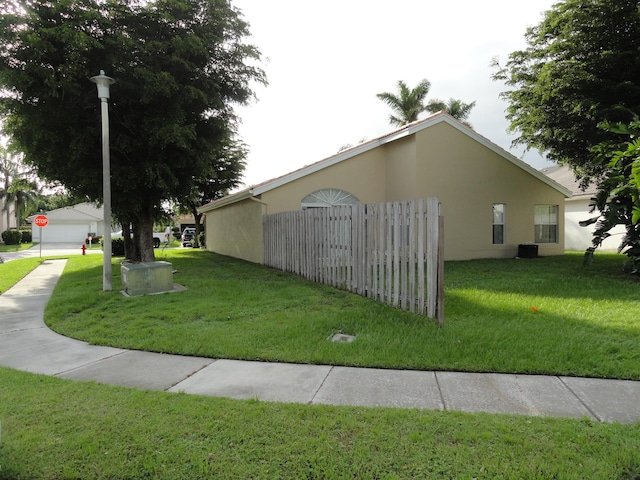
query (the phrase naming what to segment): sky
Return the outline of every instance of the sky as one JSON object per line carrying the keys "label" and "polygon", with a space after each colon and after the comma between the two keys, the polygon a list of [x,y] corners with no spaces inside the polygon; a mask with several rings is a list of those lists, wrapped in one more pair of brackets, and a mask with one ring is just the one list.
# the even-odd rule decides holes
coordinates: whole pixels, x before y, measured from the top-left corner
{"label": "sky", "polygon": [[512,148],[511,143],[516,136],[507,134],[509,124],[505,117],[506,102],[499,98],[499,93],[508,88],[502,83],[491,80],[491,61],[495,56],[503,64],[511,52],[525,48],[524,35],[527,27],[536,25],[556,0],[459,0],[454,2],[445,0],[330,0],[316,1],[286,0],[232,0],[232,5],[240,9],[252,35],[248,41],[260,49],[269,86],[252,85],[258,100],[236,109],[241,121],[238,134],[250,149],[243,186],[251,186],[287,173],[335,154],[342,146],[376,138],[395,129],[387,120],[392,110],[375,96],[378,92],[396,92],[397,80],[404,80],[411,89],[424,78],[432,82],[427,100],[456,98],[466,103],[477,102],[468,120],[478,133],[538,169],[551,165],[538,152]]}

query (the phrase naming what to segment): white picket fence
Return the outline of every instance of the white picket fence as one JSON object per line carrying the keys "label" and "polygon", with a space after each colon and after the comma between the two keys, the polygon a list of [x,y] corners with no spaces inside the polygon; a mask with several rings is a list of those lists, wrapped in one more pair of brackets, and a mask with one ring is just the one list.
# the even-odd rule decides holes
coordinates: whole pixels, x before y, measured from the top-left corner
{"label": "white picket fence", "polygon": [[384,302],[389,305],[435,318],[441,326],[443,319],[443,219],[440,215],[440,205],[436,197],[414,201],[308,209],[303,211],[285,212],[264,216],[264,259],[267,266],[294,273],[312,281],[333,286]]}

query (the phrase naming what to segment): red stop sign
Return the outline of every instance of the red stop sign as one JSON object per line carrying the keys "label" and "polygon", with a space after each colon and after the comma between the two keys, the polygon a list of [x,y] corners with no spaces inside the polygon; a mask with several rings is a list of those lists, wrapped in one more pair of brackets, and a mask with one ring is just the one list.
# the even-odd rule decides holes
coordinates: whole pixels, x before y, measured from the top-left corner
{"label": "red stop sign", "polygon": [[37,215],[34,220],[35,225],[39,227],[46,227],[48,224],[48,218],[44,215]]}

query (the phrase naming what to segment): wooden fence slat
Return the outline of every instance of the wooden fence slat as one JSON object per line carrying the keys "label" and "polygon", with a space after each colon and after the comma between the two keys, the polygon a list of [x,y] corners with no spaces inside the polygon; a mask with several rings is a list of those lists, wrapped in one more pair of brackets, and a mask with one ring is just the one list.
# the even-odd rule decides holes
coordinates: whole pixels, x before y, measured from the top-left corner
{"label": "wooden fence slat", "polygon": [[438,238],[438,204],[433,202],[433,197],[427,200],[427,259],[426,263],[427,269],[427,286],[426,290],[427,296],[427,315],[431,318],[435,318],[435,313],[437,289],[437,258],[438,248],[437,244]]}
{"label": "wooden fence slat", "polygon": [[408,233],[409,237],[408,242],[408,256],[407,260],[409,269],[408,276],[409,283],[407,292],[409,308],[408,308],[410,312],[415,312],[416,305],[415,304],[416,300],[415,296],[416,282],[415,274],[416,270],[416,253],[415,249],[416,245],[416,205],[414,200],[409,205],[409,222]]}
{"label": "wooden fence slat", "polygon": [[385,254],[386,274],[385,272],[386,280],[386,302],[388,305],[392,305],[392,282],[393,278],[392,274],[393,258],[392,249],[393,227],[393,207],[391,203],[387,203],[386,208],[386,245]]}
{"label": "wooden fence slat", "polygon": [[378,271],[379,278],[378,285],[378,290],[376,299],[381,302],[385,302],[386,275],[385,261],[386,243],[385,241],[386,237],[386,230],[387,226],[386,221],[386,213],[384,204],[379,204],[378,217],[378,258],[379,256]]}
{"label": "wooden fence slat", "polygon": [[426,227],[425,222],[425,207],[423,199],[419,199],[418,204],[418,257],[417,261],[418,295],[418,313],[422,315],[425,313],[425,302],[426,298],[425,291],[425,230]]}
{"label": "wooden fence slat", "polygon": [[399,203],[393,203],[393,254],[393,301],[392,305],[397,308],[399,303],[400,279],[400,226],[401,222],[400,215],[400,208]]}

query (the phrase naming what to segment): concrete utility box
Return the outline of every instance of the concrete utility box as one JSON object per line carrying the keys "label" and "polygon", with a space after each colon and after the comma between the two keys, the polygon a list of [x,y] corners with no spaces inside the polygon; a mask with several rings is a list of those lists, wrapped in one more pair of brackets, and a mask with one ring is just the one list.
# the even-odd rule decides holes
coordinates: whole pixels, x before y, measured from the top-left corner
{"label": "concrete utility box", "polygon": [[138,296],[151,293],[156,293],[172,291],[173,287],[172,264],[167,262],[159,261],[160,262],[142,263],[126,263],[121,265],[121,280],[124,286],[124,292],[130,296]]}

